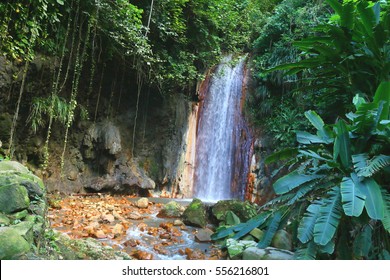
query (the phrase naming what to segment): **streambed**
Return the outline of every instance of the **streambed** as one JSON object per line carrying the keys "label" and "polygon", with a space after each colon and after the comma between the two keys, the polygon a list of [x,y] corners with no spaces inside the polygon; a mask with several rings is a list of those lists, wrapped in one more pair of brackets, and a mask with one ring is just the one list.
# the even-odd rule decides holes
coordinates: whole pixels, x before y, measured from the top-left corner
{"label": "streambed", "polygon": [[[221,259],[225,258],[219,247],[210,242],[198,242],[195,237],[202,229],[184,225],[179,218],[161,218],[157,216],[164,205],[173,199],[150,198],[146,208],[137,208],[137,198],[126,196],[98,195],[86,196],[50,197],[50,207],[48,215],[52,228],[67,234],[71,238],[77,239],[84,238],[93,238],[118,250],[125,252],[136,259],[161,259],[165,260],[174,259]],[[185,208],[191,200],[175,200]]]}

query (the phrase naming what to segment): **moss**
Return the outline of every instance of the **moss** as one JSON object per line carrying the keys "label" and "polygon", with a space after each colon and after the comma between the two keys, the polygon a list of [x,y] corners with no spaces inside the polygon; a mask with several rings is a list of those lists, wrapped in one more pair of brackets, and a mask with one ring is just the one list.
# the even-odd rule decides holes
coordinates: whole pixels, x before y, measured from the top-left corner
{"label": "moss", "polygon": [[198,199],[195,198],[183,213],[183,220],[185,224],[200,227],[204,227],[207,225],[207,221],[206,208],[202,201]]}

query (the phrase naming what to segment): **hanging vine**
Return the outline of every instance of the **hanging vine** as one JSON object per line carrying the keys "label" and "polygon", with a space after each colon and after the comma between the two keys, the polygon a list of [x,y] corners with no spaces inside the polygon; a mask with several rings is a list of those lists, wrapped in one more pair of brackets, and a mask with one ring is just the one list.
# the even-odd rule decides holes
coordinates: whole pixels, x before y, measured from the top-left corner
{"label": "hanging vine", "polygon": [[[58,87],[60,80],[63,65],[63,61],[65,57],[66,45],[69,36],[72,19],[72,15],[70,11],[69,13],[68,22],[64,39],[58,71],[56,77],[53,81],[51,96],[51,102],[49,112],[49,121],[46,138],[43,150],[44,156],[44,160],[41,168],[47,168],[49,157],[49,144],[54,115],[55,114],[54,109],[56,97],[58,96]],[[79,5],[78,5],[74,21],[76,23],[78,18],[79,10]],[[71,53],[72,53],[75,38],[74,33],[73,34],[71,49]],[[64,80],[64,85],[67,78],[67,74],[66,73]],[[67,72],[68,72],[70,64],[70,60],[68,63]],[[71,2],[71,8],[73,7],[74,1]]]}
{"label": "hanging vine", "polygon": [[87,31],[85,37],[85,41],[81,56],[80,53],[82,38],[83,22],[80,23],[79,32],[79,40],[76,52],[76,57],[74,73],[72,81],[71,97],[69,103],[70,108],[69,109],[66,126],[64,140],[64,144],[62,153],[61,158],[61,172],[63,171],[65,154],[67,146],[69,130],[72,123],[74,119],[74,112],[77,105],[77,100],[76,100],[78,92],[79,83],[84,62],[86,58],[87,49],[89,45],[90,32],[91,28],[91,21],[89,21],[87,27]]}

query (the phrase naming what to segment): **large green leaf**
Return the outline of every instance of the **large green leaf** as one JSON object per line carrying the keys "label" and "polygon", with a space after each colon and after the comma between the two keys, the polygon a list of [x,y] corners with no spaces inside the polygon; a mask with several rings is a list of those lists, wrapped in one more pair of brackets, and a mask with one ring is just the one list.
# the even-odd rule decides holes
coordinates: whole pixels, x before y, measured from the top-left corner
{"label": "large green leaf", "polygon": [[351,149],[350,144],[349,133],[348,128],[346,124],[343,120],[339,120],[336,125],[336,132],[337,130],[336,141],[334,146],[335,152],[336,150],[335,155],[338,155],[344,168],[349,169],[351,166]]}
{"label": "large green leaf", "polygon": [[352,216],[359,217],[363,211],[366,197],[362,193],[359,188],[359,185],[356,185],[350,177],[344,177],[340,185],[341,195],[342,200],[343,204],[344,213],[348,216]]}
{"label": "large green leaf", "polygon": [[383,202],[385,206],[384,213],[384,217],[382,220],[383,225],[386,231],[387,230],[390,234],[390,195],[386,190],[382,189],[382,192]]}
{"label": "large green leaf", "polygon": [[[233,236],[234,239],[238,239],[244,236],[254,229],[260,226],[267,220],[270,215],[270,213],[268,212],[264,212],[252,218],[245,223],[240,225],[243,225],[239,231]],[[213,238],[212,236],[213,240],[216,240]]]}
{"label": "large green leaf", "polygon": [[375,93],[373,103],[379,105],[381,101],[385,102],[384,106],[380,115],[379,120],[380,121],[384,120],[389,119],[390,101],[390,81],[383,81],[378,87],[378,88]]}
{"label": "large green leaf", "polygon": [[333,237],[333,239],[329,241],[326,245],[322,246],[318,246],[318,251],[321,253],[329,254],[333,254],[333,253],[335,249],[335,240]]}
{"label": "large green leaf", "polygon": [[370,177],[377,173],[378,172],[384,169],[385,167],[390,166],[390,156],[383,155],[379,155],[374,157],[371,159],[369,159],[367,154],[358,154],[352,156],[352,160],[354,165],[354,168],[358,176],[363,177]]}
{"label": "large green leaf", "polygon": [[367,225],[363,227],[363,228],[358,234],[355,239],[353,245],[354,255],[358,257],[363,257],[367,258],[371,248],[372,244],[372,229],[370,225]]}
{"label": "large green leaf", "polygon": [[295,252],[294,258],[298,260],[315,260],[317,255],[318,247],[314,242],[315,241],[312,241],[301,247]]}
{"label": "large green leaf", "polygon": [[319,216],[314,227],[314,240],[316,244],[324,246],[332,239],[336,231],[341,218],[342,210],[340,196],[341,198],[339,187],[334,187],[328,194],[329,196],[320,207],[320,211]]}
{"label": "large green leaf", "polygon": [[295,188],[300,186],[305,183],[324,177],[324,175],[310,175],[300,174],[296,171],[293,171],[287,175],[277,180],[273,185],[274,190],[276,194],[283,194],[288,192]]}
{"label": "large green leaf", "polygon": [[307,209],[306,212],[301,220],[298,228],[298,232],[297,236],[299,240],[303,243],[307,243],[309,241],[313,238],[314,226],[316,222],[319,215],[319,211],[321,206],[320,204],[313,202],[315,203],[310,204]]}
{"label": "large green leaf", "polygon": [[309,110],[310,111],[306,111],[305,114],[306,117],[310,122],[318,131],[318,136],[328,143],[334,142],[333,141],[332,133],[329,128],[325,126],[325,124],[322,119],[315,111]]}
{"label": "large green leaf", "polygon": [[372,36],[373,34],[373,30],[376,24],[376,20],[373,8],[367,6],[367,2],[366,1],[362,1],[358,3],[357,8],[358,11],[360,15],[361,21],[364,27],[365,31],[367,35]]}
{"label": "large green leaf", "polygon": [[268,227],[263,236],[262,240],[258,243],[257,247],[260,248],[264,248],[268,247],[271,243],[274,236],[279,227],[279,225],[282,219],[282,214],[280,211],[276,211],[278,212],[275,212],[269,223]]}
{"label": "large green leaf", "polygon": [[[361,182],[362,186],[358,188],[360,189],[362,193],[366,196],[365,207],[370,218],[377,220],[382,220],[384,217],[385,206],[383,202],[383,198],[381,192],[381,187],[377,184],[375,180],[371,178],[366,178]],[[356,179],[353,178],[355,184],[359,184]]]}
{"label": "large green leaf", "polygon": [[328,144],[328,140],[316,135],[314,135],[304,131],[297,131],[296,134],[296,138],[298,143],[309,145],[307,144],[312,144],[319,143]]}
{"label": "large green leaf", "polygon": [[353,29],[354,17],[353,13],[354,15],[355,4],[351,2],[347,2],[343,4],[343,7],[342,12],[340,16],[341,24],[341,26],[346,28],[349,29]]}
{"label": "large green leaf", "polygon": [[342,14],[342,10],[343,8],[341,4],[340,4],[338,0],[326,0],[326,2],[334,9],[336,13],[340,15]]}

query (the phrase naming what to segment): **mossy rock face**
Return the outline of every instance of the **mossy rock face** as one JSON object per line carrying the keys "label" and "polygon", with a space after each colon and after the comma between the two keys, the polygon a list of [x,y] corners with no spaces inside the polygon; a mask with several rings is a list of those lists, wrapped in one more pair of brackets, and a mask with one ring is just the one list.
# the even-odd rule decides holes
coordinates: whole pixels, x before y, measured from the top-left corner
{"label": "mossy rock face", "polygon": [[207,219],[206,208],[204,204],[201,200],[195,198],[191,203],[186,209],[183,214],[183,220],[186,225],[189,225],[204,228],[207,224]]}
{"label": "mossy rock face", "polygon": [[33,233],[33,229],[34,223],[29,221],[23,221],[25,222],[21,222],[18,224],[10,226],[10,228],[16,230],[20,236],[22,236],[27,242],[31,244],[33,241],[34,234]]}
{"label": "mossy rock face", "polygon": [[241,222],[245,222],[251,218],[257,215],[257,210],[255,206],[248,202],[244,202],[237,200],[222,200],[215,204],[212,209],[213,216],[219,221],[225,221],[226,217],[226,213],[228,213],[228,211],[232,211],[233,213],[239,217]]}
{"label": "mossy rock face", "polygon": [[23,210],[28,208],[30,202],[26,188],[22,186],[18,185],[14,185],[10,185],[0,186],[0,211],[4,213],[9,214]]}
{"label": "mossy rock face", "polygon": [[18,259],[22,258],[26,253],[30,251],[30,245],[19,233],[16,229],[11,228],[7,227],[2,227],[4,228],[0,228],[0,260],[7,260]]}
{"label": "mossy rock face", "polygon": [[161,218],[180,218],[183,212],[183,206],[178,203],[175,201],[170,201],[169,203],[165,204],[158,214],[157,216]]}
{"label": "mossy rock face", "polygon": [[0,214],[0,225],[6,226],[10,224],[10,220],[5,214],[1,213]]}

